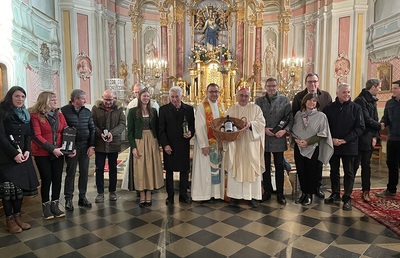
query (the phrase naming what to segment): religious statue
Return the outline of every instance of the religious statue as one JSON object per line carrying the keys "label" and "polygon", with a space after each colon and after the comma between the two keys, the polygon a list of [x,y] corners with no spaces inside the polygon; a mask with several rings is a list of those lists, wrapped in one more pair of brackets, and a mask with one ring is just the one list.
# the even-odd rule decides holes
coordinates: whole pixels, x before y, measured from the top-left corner
{"label": "religious statue", "polygon": [[125,64],[121,59],[120,64],[120,66],[119,75],[121,79],[123,79],[125,86],[126,84],[126,79],[128,75],[127,68],[126,62]]}
{"label": "religious statue", "polygon": [[265,56],[266,68],[266,72],[267,76],[275,76],[276,70],[276,63],[275,59],[276,55],[276,49],[275,44],[272,39],[269,39],[268,42],[268,46],[266,47]]}
{"label": "religious statue", "polygon": [[198,45],[202,45],[206,46],[208,50],[215,48],[219,45],[226,44],[227,33],[228,25],[228,21],[229,13],[226,6],[200,5],[196,7],[194,18],[194,29],[196,30],[195,34],[201,35],[194,41]]}
{"label": "religious statue", "polygon": [[145,47],[146,60],[151,60],[155,58],[156,58],[156,50],[157,50],[153,42],[153,38],[150,37],[148,42]]}
{"label": "religious statue", "polygon": [[218,25],[215,18],[214,12],[210,11],[209,16],[205,23],[203,28],[202,33],[204,33],[204,41],[205,45],[209,48],[208,46],[211,45],[212,47],[216,47],[217,46],[218,26]]}

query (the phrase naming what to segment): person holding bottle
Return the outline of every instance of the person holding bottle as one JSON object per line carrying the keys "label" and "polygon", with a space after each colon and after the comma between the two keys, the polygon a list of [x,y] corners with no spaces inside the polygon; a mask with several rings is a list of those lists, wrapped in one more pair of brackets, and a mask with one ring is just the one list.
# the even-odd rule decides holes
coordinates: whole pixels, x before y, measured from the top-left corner
{"label": "person holding bottle", "polygon": [[[250,200],[250,205],[254,208],[258,207],[259,200],[261,200],[262,196],[261,182],[262,174],[265,170],[264,155],[264,141],[265,135],[264,131],[265,125],[265,121],[261,108],[255,104],[249,103],[250,97],[250,93],[248,88],[242,87],[237,93],[237,103],[227,111],[227,115],[231,117],[240,118],[244,117],[247,120],[242,137],[232,142],[224,143],[224,163],[225,169],[228,173],[227,180],[227,189],[226,193],[230,200],[230,205],[236,207],[239,199]],[[227,116],[227,121],[224,128],[233,127],[232,122],[229,121]]]}
{"label": "person holding bottle", "polygon": [[263,184],[264,188],[263,201],[270,200],[272,191],[271,174],[271,153],[274,157],[275,171],[275,177],[277,192],[277,202],[282,205],[286,205],[286,199],[283,193],[284,183],[284,164],[283,166],[284,153],[287,149],[286,133],[291,129],[293,122],[292,108],[291,108],[289,99],[285,96],[279,94],[277,80],[276,78],[271,77],[267,79],[265,85],[266,95],[257,99],[256,103],[262,109],[266,122],[265,135],[266,133],[265,142],[265,167],[266,171],[263,175]]}
{"label": "person holding bottle", "polygon": [[95,199],[95,203],[104,203],[104,170],[106,159],[108,159],[109,175],[109,201],[117,201],[116,189],[117,181],[117,162],[118,154],[121,150],[121,133],[125,130],[126,124],[126,118],[123,111],[122,103],[114,98],[115,96],[112,90],[108,89],[103,92],[102,99],[96,102],[91,111],[96,132],[95,143],[95,155],[97,195]]}
{"label": "person holding bottle", "polygon": [[[179,189],[180,193],[179,198],[179,202],[190,204],[191,200],[187,194],[188,184],[188,172],[190,168],[190,139],[195,135],[195,129],[194,125],[195,121],[193,107],[182,102],[182,89],[178,86],[173,86],[169,91],[170,103],[163,105],[160,109],[159,129],[160,137],[160,142],[163,148],[164,168],[166,171],[166,188],[168,196],[166,200],[166,205],[170,205],[174,204],[174,197],[173,174],[174,171],[179,171],[180,175]],[[188,123],[189,133],[184,134],[182,125],[185,118]]]}
{"label": "person holding bottle", "polygon": [[152,206],[151,190],[160,189],[164,184],[162,166],[158,141],[158,119],[157,110],[151,107],[150,98],[150,94],[147,88],[145,88],[140,91],[138,98],[138,106],[130,109],[128,115],[128,138],[132,152],[134,169],[133,170],[133,178],[135,190],[140,192],[140,199],[139,203],[140,207]]}
{"label": "person holding bottle", "polygon": [[12,86],[0,103],[0,194],[6,219],[6,225],[5,227],[7,231],[14,234],[32,228],[29,224],[21,220],[21,210],[23,202],[23,196],[37,195],[38,179],[33,164],[31,156],[31,134],[30,115],[24,104],[26,96],[25,90],[19,86]]}
{"label": "person holding bottle", "polygon": [[[59,200],[60,196],[64,161],[63,153],[61,150],[63,131],[67,124],[63,115],[57,107],[57,96],[52,92],[45,91],[40,93],[35,104],[29,110],[31,117],[31,122],[33,130],[32,154],[35,158],[35,162],[39,171],[41,179],[42,214],[44,219],[51,219],[55,217],[64,217],[65,213],[59,208]],[[51,193],[51,201],[50,198],[50,191]]]}

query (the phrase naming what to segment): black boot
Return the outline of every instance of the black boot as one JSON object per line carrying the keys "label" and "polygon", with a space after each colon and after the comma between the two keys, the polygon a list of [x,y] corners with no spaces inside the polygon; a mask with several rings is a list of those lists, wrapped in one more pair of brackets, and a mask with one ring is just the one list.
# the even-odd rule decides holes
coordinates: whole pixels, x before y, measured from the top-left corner
{"label": "black boot", "polygon": [[54,200],[56,201],[52,201],[50,207],[51,211],[54,215],[54,216],[58,218],[66,216],[65,215],[65,214],[61,209],[60,211],[59,204],[59,200]]}
{"label": "black boot", "polygon": [[65,209],[68,211],[72,211],[74,210],[73,201],[72,203],[72,198],[65,198]]}
{"label": "black boot", "polygon": [[54,214],[51,211],[51,206],[50,208],[51,203],[49,200],[48,202],[42,203],[42,214],[44,219],[49,220],[47,219],[52,219],[54,218]]}

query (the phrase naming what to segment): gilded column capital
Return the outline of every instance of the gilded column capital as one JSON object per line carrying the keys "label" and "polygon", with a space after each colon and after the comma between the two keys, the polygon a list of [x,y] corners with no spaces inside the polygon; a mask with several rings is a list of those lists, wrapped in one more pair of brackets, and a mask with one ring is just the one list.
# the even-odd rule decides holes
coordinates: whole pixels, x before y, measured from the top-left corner
{"label": "gilded column capital", "polygon": [[292,12],[290,6],[285,6],[281,13],[278,16],[279,23],[278,26],[278,30],[285,33],[289,32],[290,28],[289,25],[290,19],[292,16]]}
{"label": "gilded column capital", "polygon": [[137,33],[141,30],[141,26],[142,24],[143,18],[140,12],[139,9],[132,5],[130,5],[128,14],[131,19],[131,29],[133,34],[133,38],[136,38]]}
{"label": "gilded column capital", "polygon": [[245,15],[245,11],[243,7],[238,7],[237,12],[237,19],[238,23],[240,23],[244,22]]}
{"label": "gilded column capital", "polygon": [[184,23],[185,19],[185,11],[182,7],[178,6],[177,8],[176,6],[175,13],[175,18],[177,23]]}

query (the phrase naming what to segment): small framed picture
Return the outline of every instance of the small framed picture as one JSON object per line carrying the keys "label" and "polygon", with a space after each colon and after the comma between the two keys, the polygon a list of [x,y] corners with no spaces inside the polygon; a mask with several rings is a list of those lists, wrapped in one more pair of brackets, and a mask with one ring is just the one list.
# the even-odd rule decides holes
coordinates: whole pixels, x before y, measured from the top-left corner
{"label": "small framed picture", "polygon": [[384,63],[378,67],[377,70],[377,76],[381,81],[381,91],[384,92],[389,92],[391,91],[392,81],[392,65],[388,63]]}

